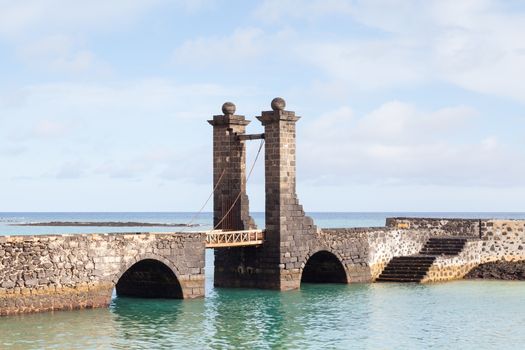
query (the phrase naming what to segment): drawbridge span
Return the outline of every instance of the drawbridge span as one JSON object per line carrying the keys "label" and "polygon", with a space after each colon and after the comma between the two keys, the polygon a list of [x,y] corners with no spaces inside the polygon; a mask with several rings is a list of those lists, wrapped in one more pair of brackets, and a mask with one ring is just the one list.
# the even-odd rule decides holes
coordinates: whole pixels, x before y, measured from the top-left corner
{"label": "drawbridge span", "polygon": [[226,248],[235,247],[252,246],[256,246],[260,245],[264,243],[264,230],[249,230],[229,231],[215,230],[213,231],[206,232],[206,248]]}

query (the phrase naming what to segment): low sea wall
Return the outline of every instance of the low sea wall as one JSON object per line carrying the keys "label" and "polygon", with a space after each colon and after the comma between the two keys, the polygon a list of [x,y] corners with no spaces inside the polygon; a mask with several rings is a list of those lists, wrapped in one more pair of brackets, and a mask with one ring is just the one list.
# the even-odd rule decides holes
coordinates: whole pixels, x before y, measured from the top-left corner
{"label": "low sea wall", "polygon": [[348,278],[350,282],[374,281],[381,273],[390,260],[395,257],[415,255],[419,253],[429,238],[449,237],[466,238],[467,240],[463,249],[457,256],[442,255],[438,256],[430,268],[422,282],[436,282],[459,279],[463,278],[468,272],[483,263],[498,261],[525,261],[525,220],[448,219],[434,218],[387,218],[385,227],[355,228],[338,228],[322,229],[319,238],[326,242],[327,249],[337,255],[347,270]]}
{"label": "low sea wall", "polygon": [[481,263],[485,263],[495,261],[518,261],[525,260],[525,220],[481,220],[481,238],[482,242],[481,253]]}
{"label": "low sea wall", "polygon": [[422,229],[402,229],[394,227],[373,227],[369,228],[336,228],[322,229],[321,234],[322,239],[329,243],[330,251],[343,258],[341,260],[343,264],[348,271],[349,282],[369,282],[377,278],[386,265],[393,257],[398,256],[417,254],[431,234],[430,230]]}
{"label": "low sea wall", "polygon": [[[496,264],[500,263],[501,274],[505,273],[505,268],[513,269],[514,267],[505,263],[525,261],[525,220],[483,219],[456,219],[422,218],[389,218],[385,224],[389,227],[400,227],[407,230],[416,229],[422,233],[430,229],[430,236],[466,237],[468,240],[462,252],[456,256],[438,256],[422,282],[434,282],[461,279],[478,266],[489,263]],[[406,244],[404,239],[402,244]]]}
{"label": "low sea wall", "polygon": [[112,291],[122,275],[136,263],[145,260],[153,260],[162,264],[175,275],[181,288],[183,298],[204,297],[204,263],[205,241],[204,233],[140,233],[138,234],[82,234],[60,235],[18,236],[0,236],[0,315],[42,311],[100,307],[107,306],[111,300]]}
{"label": "low sea wall", "polygon": [[417,218],[395,217],[386,219],[386,227],[394,227],[408,229],[425,230],[429,230],[432,236],[437,237],[442,236],[455,237],[453,236],[470,237],[480,237],[481,220],[477,219],[435,218]]}

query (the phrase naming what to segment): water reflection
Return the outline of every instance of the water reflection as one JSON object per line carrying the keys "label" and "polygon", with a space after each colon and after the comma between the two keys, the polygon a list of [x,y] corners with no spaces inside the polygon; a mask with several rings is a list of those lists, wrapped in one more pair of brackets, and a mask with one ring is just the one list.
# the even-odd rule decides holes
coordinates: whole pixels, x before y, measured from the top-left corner
{"label": "water reflection", "polygon": [[59,312],[25,315],[0,318],[0,349],[85,349],[102,348],[108,344],[113,335],[112,329],[113,327],[110,313],[105,309],[92,310],[64,311]]}
{"label": "water reflection", "polygon": [[460,281],[452,283],[424,285],[409,284],[302,285],[301,290],[283,293],[275,291],[231,289],[210,289],[206,299],[192,300],[161,300],[122,298],[114,299],[109,309],[70,311],[0,318],[0,349],[194,349],[234,349],[255,348],[312,349],[323,348],[346,349],[350,347],[408,349],[437,348],[488,349],[494,348],[521,349],[525,339],[523,328],[525,321],[525,282],[496,282]]}
{"label": "water reflection", "polygon": [[170,341],[170,330],[175,329],[177,318],[181,311],[182,305],[180,301],[172,300],[156,300],[153,302],[147,299],[125,298],[114,298],[110,309],[113,315],[114,326],[116,335],[116,342],[112,345],[125,347],[130,344],[138,348],[147,344],[155,343],[162,344]]}

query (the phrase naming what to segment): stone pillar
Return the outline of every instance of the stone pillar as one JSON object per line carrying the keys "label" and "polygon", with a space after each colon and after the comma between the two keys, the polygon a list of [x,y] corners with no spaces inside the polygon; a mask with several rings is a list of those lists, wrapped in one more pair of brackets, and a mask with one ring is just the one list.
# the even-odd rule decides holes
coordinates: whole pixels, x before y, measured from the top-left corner
{"label": "stone pillar", "polygon": [[312,219],[306,216],[298,200],[296,192],[296,122],[300,119],[294,112],[284,110],[286,104],[282,98],[276,98],[271,102],[272,111],[265,111],[258,117],[265,129],[265,184],[266,198],[265,211],[266,231],[264,247],[267,255],[267,259],[279,268],[279,290],[297,289],[300,285],[302,257],[308,254],[309,248],[308,241],[311,240],[317,229],[314,225]]}
{"label": "stone pillar", "polygon": [[[277,98],[272,101],[272,111],[263,112],[259,118],[265,129],[265,163],[266,217],[265,241],[261,246],[232,248],[215,251],[215,260],[214,283],[216,287],[237,287],[285,290],[300,288],[302,266],[316,239],[316,228],[310,218],[306,217],[296,195],[295,164],[295,124],[298,119],[293,112],[284,110],[285,103],[283,99]],[[220,129],[224,116],[215,116],[214,121],[214,172],[216,178],[221,172],[222,164],[230,153],[222,150],[235,149],[228,145],[231,140],[228,136],[227,127]],[[220,201],[215,209],[215,217],[220,211]],[[227,125],[231,125],[231,116]],[[219,201],[219,195],[214,198]]]}
{"label": "stone pillar", "polygon": [[[237,136],[245,133],[246,126],[251,122],[240,115],[235,115],[236,106],[230,102],[225,102],[222,107],[223,115],[215,115],[212,120],[207,121],[213,126],[213,183],[216,188],[214,195],[214,227],[218,225],[217,229],[230,230],[243,230],[255,228],[254,220],[249,216],[249,203],[246,191],[246,159],[245,142],[239,140]],[[233,209],[227,214],[233,204]]]}
{"label": "stone pillar", "polygon": [[[214,228],[225,230],[243,230],[256,228],[255,224],[249,213],[248,197],[246,193],[246,162],[245,141],[240,141],[237,136],[245,133],[246,126],[250,123],[244,116],[235,115],[235,105],[230,102],[225,102],[222,107],[223,115],[216,115],[209,122],[213,127],[213,182],[215,190],[214,195]],[[253,255],[250,248],[240,248],[214,249],[214,283],[216,287],[244,287],[244,279],[248,278],[245,260]],[[227,214],[234,202],[235,204],[232,210]]]}

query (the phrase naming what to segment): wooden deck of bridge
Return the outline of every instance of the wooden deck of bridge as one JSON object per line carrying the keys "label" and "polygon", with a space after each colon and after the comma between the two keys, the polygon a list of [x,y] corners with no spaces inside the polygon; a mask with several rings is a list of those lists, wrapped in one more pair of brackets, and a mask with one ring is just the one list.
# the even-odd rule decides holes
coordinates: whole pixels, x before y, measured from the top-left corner
{"label": "wooden deck of bridge", "polygon": [[226,248],[230,247],[251,246],[261,245],[264,241],[264,230],[253,230],[231,231],[214,230],[207,232],[206,237],[206,248]]}

